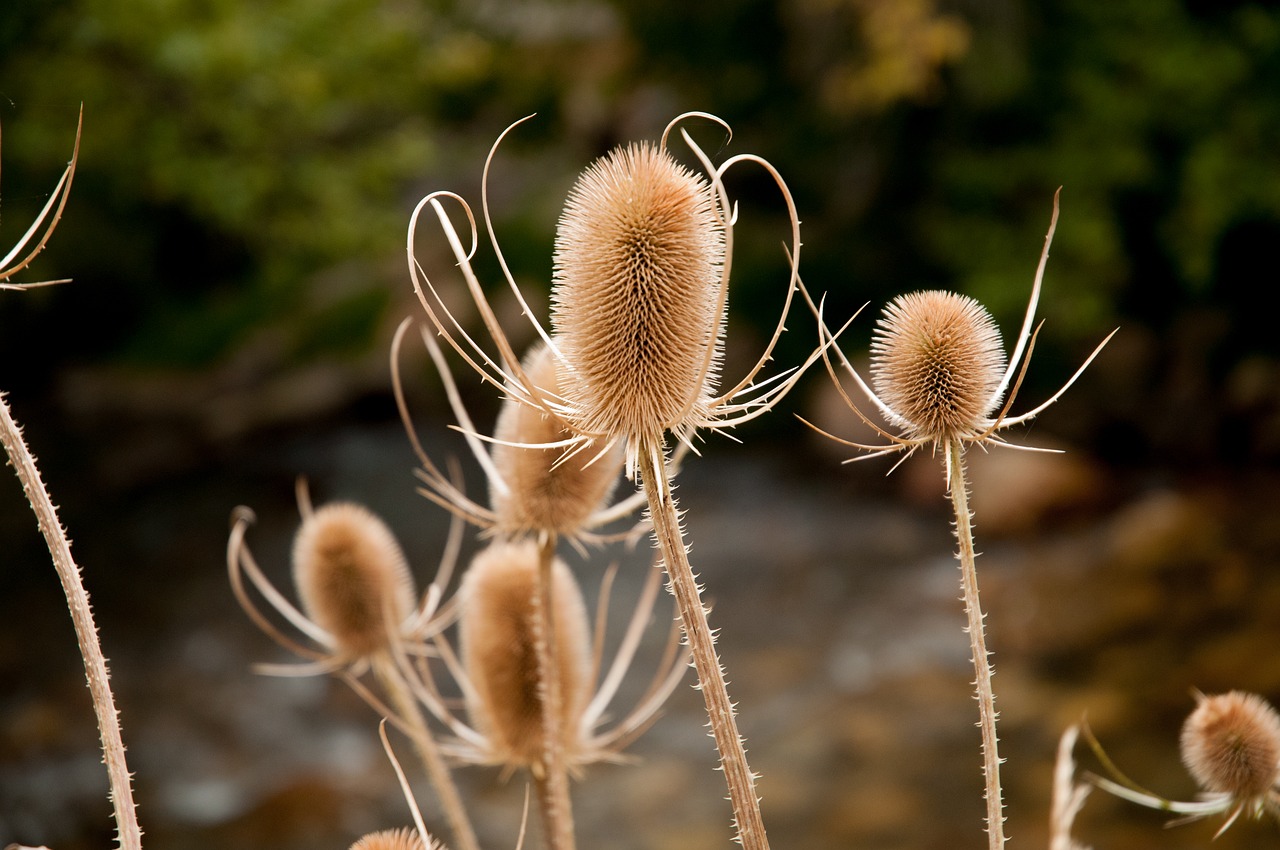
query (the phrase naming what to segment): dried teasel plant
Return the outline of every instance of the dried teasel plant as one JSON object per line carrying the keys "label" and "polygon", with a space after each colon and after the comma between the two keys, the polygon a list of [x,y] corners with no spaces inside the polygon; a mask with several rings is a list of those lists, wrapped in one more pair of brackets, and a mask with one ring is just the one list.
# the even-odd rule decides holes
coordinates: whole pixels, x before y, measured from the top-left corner
{"label": "dried teasel plant", "polygon": [[1090,733],[1090,742],[1097,756],[1114,779],[1092,776],[1094,783],[1116,796],[1144,806],[1182,816],[1169,825],[1184,823],[1217,814],[1227,815],[1214,837],[1220,836],[1244,814],[1258,819],[1268,814],[1280,819],[1280,714],[1266,699],[1257,694],[1238,690],[1211,696],[1195,691],[1196,707],[1185,720],[1179,737],[1182,761],[1203,792],[1195,801],[1172,801],[1144,789],[1120,771]]}
{"label": "dried teasel plant", "polygon": [[[301,609],[270,584],[244,539],[254,514],[247,507],[236,508],[227,549],[227,567],[233,593],[244,611],[261,630],[287,650],[304,659],[303,663],[257,665],[258,672],[288,676],[332,674],[343,680],[380,715],[393,718],[413,740],[446,815],[460,850],[479,850],[474,831],[447,766],[396,658],[406,653],[425,654],[430,636],[449,625],[453,613],[442,598],[457,561],[462,525],[455,519],[436,575],[419,602],[416,598],[412,576],[399,542],[382,520],[363,506],[349,502],[333,502],[314,509],[304,482],[300,480],[296,492],[302,521],[292,547],[293,576]],[[265,602],[315,646],[307,646],[284,633],[259,607],[246,587],[245,577]],[[391,708],[360,680],[370,670],[391,701]]]}
{"label": "dried teasel plant", "polygon": [[[49,550],[67,600],[92,699],[108,774],[111,801],[120,850],[141,850],[141,836],[119,717],[109,680],[109,674],[87,592],[70,548],[70,541],[17,421],[13,418],[4,393],[0,391],[0,442],[23,488]],[[20,291],[63,281],[16,284],[10,282],[11,277],[26,268],[51,238],[68,199],[78,159],[84,115],[81,108],[72,155],[48,201],[23,236],[0,260],[0,290]]]}
{"label": "dried teasel plant", "polygon": [[[1115,330],[1099,344],[1065,385],[1047,401],[1025,414],[1008,415],[1029,363],[1038,327],[1033,331],[1034,317],[1059,210],[1059,192],[1054,195],[1053,210],[1019,338],[1006,364],[996,321],[978,302],[966,296],[942,291],[915,292],[893,299],[878,322],[871,342],[871,387],[840,350],[822,320],[821,307],[816,307],[820,330],[820,350],[830,376],[844,401],[856,416],[888,442],[882,445],[869,445],[842,439],[805,422],[838,442],[867,452],[852,461],[899,453],[906,457],[925,445],[942,454],[948,491],[954,512],[963,593],[979,708],[986,804],[986,826],[991,850],[999,850],[1006,844],[992,675],[978,588],[972,527],[963,457],[968,446],[1010,446],[998,435],[1003,429],[1030,421],[1059,399],[1107,344]],[[866,415],[845,389],[830,352],[834,349],[836,361],[898,434],[886,430]]]}
{"label": "dried teasel plant", "polygon": [[[482,209],[491,244],[511,290],[558,363],[561,391],[553,394],[538,386],[519,362],[470,264],[479,236],[474,213],[462,198],[448,192],[434,192],[420,202],[409,222],[408,262],[416,293],[437,330],[481,376],[518,401],[558,421],[571,436],[564,442],[582,453],[602,453],[617,445],[625,447],[627,477],[639,480],[648,501],[650,519],[692,655],[727,783],[739,841],[749,850],[768,847],[755,786],[697,582],[690,563],[672,492],[668,437],[691,449],[698,429],[727,430],[769,411],[798,380],[803,368],[760,379],[781,335],[798,287],[799,220],[787,186],[771,163],[753,154],[735,155],[716,167],[683,127],[679,132],[705,173],[705,177],[676,163],[666,141],[677,125],[693,117],[707,118],[728,129],[717,117],[690,112],[669,124],[658,145],[638,144],[614,150],[586,170],[573,188],[557,229],[550,332],[538,323],[507,268],[490,221],[487,187],[490,163],[507,129],[489,152],[482,181]],[[736,212],[723,182],[726,171],[745,162],[765,168],[783,195],[790,221],[789,279],[778,324],[758,361],[730,389],[718,391]],[[466,333],[413,255],[418,216],[428,207],[435,213],[498,354],[491,355]],[[470,250],[465,248],[442,203],[446,198],[461,204],[471,228]]]}
{"label": "dried teasel plant", "polygon": [[[656,568],[650,574],[606,671],[603,652],[607,622],[607,603],[613,571],[606,574],[593,626],[590,622],[580,588],[568,566],[558,558],[552,562],[550,594],[542,592],[540,547],[528,540],[494,542],[475,556],[458,589],[458,650],[441,635],[434,640],[449,675],[464,698],[467,714],[466,720],[454,713],[426,664],[416,664],[418,696],[456,737],[442,745],[446,752],[463,762],[502,767],[505,773],[527,768],[541,797],[550,793],[546,764],[559,763],[576,773],[591,763],[621,760],[621,751],[648,727],[683,675],[687,661],[673,632],[664,656],[646,692],[629,712],[605,728],[606,714],[635,656],[658,594],[660,575]],[[559,683],[559,723],[553,728],[544,723],[548,681]],[[554,630],[557,669],[552,677],[547,674],[541,645],[549,640],[543,624],[549,622]],[[542,803],[549,833],[557,824],[546,801]],[[549,603],[555,608],[547,618],[539,608]]]}

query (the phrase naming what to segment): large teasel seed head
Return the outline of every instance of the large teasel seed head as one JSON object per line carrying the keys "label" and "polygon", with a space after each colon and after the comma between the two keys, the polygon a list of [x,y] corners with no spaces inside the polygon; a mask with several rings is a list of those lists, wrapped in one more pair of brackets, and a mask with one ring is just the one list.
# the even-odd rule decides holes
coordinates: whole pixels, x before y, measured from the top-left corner
{"label": "large teasel seed head", "polygon": [[433,850],[424,846],[422,839],[416,831],[405,828],[378,831],[364,835],[351,845],[350,850]]}
{"label": "large teasel seed head", "polygon": [[[571,436],[560,421],[536,407],[510,398],[503,405],[497,420],[492,458],[507,488],[491,487],[490,497],[500,531],[508,534],[547,531],[570,536],[581,530],[590,516],[606,502],[617,480],[622,462],[622,451],[619,445],[600,458],[594,450],[561,460],[565,448],[526,448],[510,445],[514,443],[534,446],[562,441]],[[557,396],[561,393],[560,367],[553,352],[540,342],[526,356],[522,367],[528,379],[548,396]]]}
{"label": "large teasel seed head", "polygon": [[[718,362],[718,288],[725,258],[724,234],[707,181],[675,162],[667,151],[649,144],[634,144],[608,154],[584,171],[569,195],[556,232],[551,321],[567,364],[566,395],[579,410],[574,423],[581,431],[628,439],[651,438],[681,425],[710,399]],[[709,373],[704,367],[709,346],[714,353]]]}
{"label": "large teasel seed head", "polygon": [[[463,666],[474,691],[467,707],[475,727],[488,739],[493,760],[510,767],[530,767],[541,764],[548,747],[541,715],[544,686],[539,673],[538,642],[544,639],[539,630],[539,549],[532,541],[496,542],[475,557],[459,589],[461,612],[458,624]],[[557,558],[552,565],[553,622],[556,634],[555,652],[560,686],[562,744],[571,756],[574,741],[580,739],[580,718],[590,697],[590,644],[587,613],[581,592],[569,568]]]}
{"label": "large teasel seed head", "polygon": [[352,657],[366,656],[386,647],[390,638],[415,607],[413,581],[401,547],[385,523],[367,509],[351,502],[336,502],[322,506],[305,517],[293,543],[293,576],[303,608],[315,622],[332,635],[340,651]]}
{"label": "large teasel seed head", "polygon": [[1201,787],[1210,792],[1227,793],[1238,799],[1246,799],[1267,793],[1280,779],[1280,716],[1268,702],[1258,695],[1239,690],[1220,695],[1199,697],[1198,705],[1185,722],[1181,734],[1181,750],[1183,762]]}
{"label": "large teasel seed head", "polygon": [[884,403],[902,419],[894,424],[905,429],[910,437],[945,442],[985,430],[984,422],[999,401],[996,395],[1006,365],[999,330],[989,313],[974,298],[943,291],[922,291],[897,297],[886,307],[873,332],[871,369],[874,388]]}

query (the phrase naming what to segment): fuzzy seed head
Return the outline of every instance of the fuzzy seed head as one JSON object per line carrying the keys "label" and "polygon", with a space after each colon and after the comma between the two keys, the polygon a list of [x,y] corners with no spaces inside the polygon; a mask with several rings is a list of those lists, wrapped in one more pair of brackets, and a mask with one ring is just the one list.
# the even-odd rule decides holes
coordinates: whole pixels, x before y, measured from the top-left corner
{"label": "fuzzy seed head", "polygon": [[[463,664],[475,694],[467,706],[474,725],[489,742],[492,761],[509,766],[540,765],[548,747],[541,718],[543,687],[539,674],[538,645],[543,638],[538,626],[538,548],[532,541],[494,543],[475,558],[459,590],[461,609],[459,632]],[[581,739],[580,718],[590,697],[590,650],[587,612],[580,590],[568,567],[557,558],[552,565],[553,615],[561,699],[561,727],[566,755],[572,757],[575,742]]]}
{"label": "fuzzy seed head", "polygon": [[[622,448],[617,446],[604,456],[597,458],[594,451],[583,452],[561,463],[564,448],[520,448],[503,443],[544,444],[559,441],[571,436],[557,420],[531,405],[508,398],[500,411],[495,431],[496,442],[491,453],[494,462],[509,490],[504,493],[494,486],[490,495],[500,531],[509,535],[528,532],[549,531],[570,536],[582,530],[590,516],[606,502],[618,477],[622,462]],[[560,394],[559,365],[553,353],[545,344],[539,343],[526,356],[522,367],[529,379],[548,396],[554,397]]]}
{"label": "fuzzy seed head", "polygon": [[338,502],[324,505],[305,518],[293,541],[293,576],[304,611],[317,623],[332,635],[339,651],[353,658],[367,656],[383,648],[414,607],[414,587],[405,557],[392,532],[380,519],[359,504]]}
{"label": "fuzzy seed head", "polygon": [[379,831],[366,834],[351,845],[350,850],[431,850],[425,847],[419,834],[414,830],[406,828]]}
{"label": "fuzzy seed head", "polygon": [[875,391],[900,420],[893,423],[905,429],[910,437],[945,442],[986,430],[985,422],[1001,399],[995,398],[1006,366],[999,330],[989,313],[974,298],[942,291],[922,291],[899,296],[887,306],[873,333],[871,371]]}
{"label": "fuzzy seed head", "polygon": [[1232,691],[1225,694],[1201,698],[1196,708],[1184,723],[1181,735],[1181,750],[1183,762],[1197,782],[1207,791],[1227,793],[1238,799],[1246,799],[1265,794],[1280,781],[1280,716],[1268,702],[1258,695],[1240,691]]}
{"label": "fuzzy seed head", "polygon": [[[676,163],[666,151],[645,143],[615,150],[585,170],[570,193],[557,230],[551,319],[568,365],[566,396],[581,408],[574,424],[583,431],[631,440],[657,436],[681,425],[704,408],[714,387],[719,358],[718,289],[724,262],[724,236],[706,180]],[[709,346],[715,351],[709,371],[703,368]]]}

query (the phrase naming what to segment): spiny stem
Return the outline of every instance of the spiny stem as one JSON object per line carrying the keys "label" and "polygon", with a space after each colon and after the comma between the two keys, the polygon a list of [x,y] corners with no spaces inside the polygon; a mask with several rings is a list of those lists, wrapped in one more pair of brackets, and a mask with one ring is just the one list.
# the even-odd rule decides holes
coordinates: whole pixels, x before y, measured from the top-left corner
{"label": "spiny stem", "polygon": [[768,850],[768,842],[754,785],[755,778],[747,762],[744,745],[736,725],[734,706],[730,699],[697,581],[690,565],[661,443],[645,441],[640,445],[640,454],[645,464],[642,481],[649,501],[650,513],[668,579],[668,587],[676,599],[682,626],[698,677],[698,686],[704,696],[713,735],[720,758],[735,816],[735,823],[743,850]]}
{"label": "spiny stem", "polygon": [[1005,843],[1002,792],[999,776],[1000,763],[992,682],[993,672],[985,641],[984,616],[980,604],[976,570],[976,560],[963,459],[963,444],[954,439],[946,451],[948,482],[955,515],[963,595],[967,618],[967,632],[970,638],[980,719],[984,768],[987,830],[990,850],[1003,850]]}
{"label": "spiny stem", "polygon": [[378,656],[374,660],[373,668],[379,681],[390,697],[393,705],[408,729],[449,824],[458,850],[479,850],[478,840],[450,771],[441,754],[418,703],[411,693],[394,661],[390,657]]}
{"label": "spiny stem", "polygon": [[48,546],[68,603],[84,664],[99,728],[105,762],[108,772],[119,845],[122,850],[141,850],[141,832],[137,819],[118,715],[110,685],[106,660],[101,649],[88,595],[81,580],[80,571],[71,554],[69,541],[38,470],[35,459],[24,442],[20,428],[10,414],[4,395],[0,392],[0,439],[23,487]]}
{"label": "spiny stem", "polygon": [[552,850],[575,850],[575,838],[567,769],[564,761],[563,698],[559,672],[556,623],[554,619],[553,578],[552,569],[556,546],[556,534],[545,533],[539,543],[539,572],[537,609],[539,638],[536,642],[538,661],[544,745],[541,776],[535,775],[548,844]]}

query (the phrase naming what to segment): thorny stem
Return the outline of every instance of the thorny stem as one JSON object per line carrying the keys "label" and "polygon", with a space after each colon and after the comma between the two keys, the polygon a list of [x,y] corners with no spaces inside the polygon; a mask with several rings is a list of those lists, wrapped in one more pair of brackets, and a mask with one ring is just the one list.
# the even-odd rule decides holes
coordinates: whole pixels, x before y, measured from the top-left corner
{"label": "thorny stem", "polygon": [[729,697],[723,669],[716,654],[713,634],[710,628],[697,581],[689,561],[662,446],[659,442],[641,441],[640,454],[647,464],[643,472],[643,485],[649,500],[650,515],[668,579],[668,587],[676,600],[684,633],[698,677],[698,687],[704,696],[712,732],[721,761],[734,813],[739,842],[744,850],[768,850],[769,846],[754,785],[755,776],[747,763],[745,748],[736,724],[734,706]]}
{"label": "thorny stem", "polygon": [[477,838],[451,773],[435,741],[417,702],[407,687],[397,666],[389,656],[375,658],[373,665],[376,677],[389,694],[393,705],[408,729],[449,824],[458,850],[480,850]]}
{"label": "thorny stem", "polygon": [[110,792],[121,850],[141,850],[141,832],[137,819],[118,715],[110,685],[106,660],[101,649],[88,595],[70,550],[70,544],[32,455],[22,437],[21,429],[12,417],[3,393],[0,393],[0,439],[23,487],[48,546],[66,597],[76,633],[98,722],[105,763],[108,769]]}
{"label": "thorny stem", "polygon": [[564,757],[563,696],[559,672],[556,623],[554,619],[553,578],[552,572],[557,536],[552,533],[545,533],[539,543],[539,572],[537,606],[537,626],[540,636],[536,642],[540,689],[544,746],[540,771],[534,772],[547,840],[550,850],[575,850],[575,834],[567,770]]}
{"label": "thorny stem", "polygon": [[975,674],[976,697],[979,708],[987,810],[986,819],[990,850],[1003,850],[1005,843],[1002,792],[999,776],[1000,759],[999,755],[992,679],[993,671],[985,641],[984,615],[980,605],[972,527],[972,516],[968,504],[967,483],[964,472],[963,445],[959,440],[953,440],[946,452],[948,483],[956,520],[956,535],[958,540],[962,587]]}

